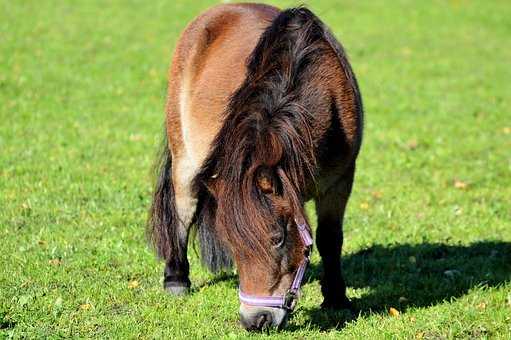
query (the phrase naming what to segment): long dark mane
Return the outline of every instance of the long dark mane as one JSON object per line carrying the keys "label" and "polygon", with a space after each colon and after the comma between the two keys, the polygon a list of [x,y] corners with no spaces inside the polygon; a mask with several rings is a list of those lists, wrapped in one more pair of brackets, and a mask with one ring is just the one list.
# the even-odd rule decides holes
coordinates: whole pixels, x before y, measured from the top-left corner
{"label": "long dark mane", "polygon": [[[264,32],[247,62],[246,80],[232,96],[226,110],[225,121],[214,141],[209,155],[194,182],[194,187],[201,200],[198,210],[198,219],[207,219],[209,235],[207,239],[217,248],[221,244],[217,240],[218,236],[238,246],[237,250],[246,257],[252,254],[268,254],[266,239],[272,234],[271,226],[277,224],[276,217],[271,212],[267,198],[253,185],[258,171],[262,168],[277,169],[282,182],[281,193],[296,207],[302,204],[302,194],[308,184],[312,182],[316,173],[317,159],[311,130],[313,118],[309,98],[315,93],[308,81],[326,49],[332,49],[337,56],[355,96],[357,109],[361,115],[362,105],[357,84],[342,47],[318,18],[306,8],[295,8],[281,12]],[[221,200],[215,201],[208,193],[208,183],[215,177],[225,182],[218,193]],[[216,261],[214,256],[208,255],[207,247],[203,246],[210,261]]]}

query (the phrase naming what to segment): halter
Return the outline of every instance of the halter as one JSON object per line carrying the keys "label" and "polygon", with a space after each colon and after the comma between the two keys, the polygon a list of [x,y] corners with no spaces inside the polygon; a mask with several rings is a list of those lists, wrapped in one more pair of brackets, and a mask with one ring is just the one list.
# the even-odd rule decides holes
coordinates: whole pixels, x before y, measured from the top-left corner
{"label": "halter", "polygon": [[291,311],[295,308],[298,299],[298,295],[306,269],[310,260],[310,252],[313,241],[309,231],[309,227],[304,218],[301,223],[295,218],[299,233],[302,241],[306,247],[303,261],[299,266],[296,272],[291,286],[283,296],[258,296],[246,294],[239,289],[239,300],[246,305],[268,307],[281,308]]}

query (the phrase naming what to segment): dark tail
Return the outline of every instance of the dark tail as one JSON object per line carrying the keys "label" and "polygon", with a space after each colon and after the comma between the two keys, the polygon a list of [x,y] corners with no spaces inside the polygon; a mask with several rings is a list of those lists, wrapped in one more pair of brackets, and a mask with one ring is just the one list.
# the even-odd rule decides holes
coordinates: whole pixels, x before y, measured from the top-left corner
{"label": "dark tail", "polygon": [[164,139],[161,154],[159,160],[156,164],[157,178],[152,203],[149,214],[148,228],[147,232],[148,238],[154,247],[158,255],[161,259],[168,260],[172,257],[178,255],[181,250],[179,245],[177,232],[178,220],[175,204],[175,198],[174,189],[172,181],[172,157],[167,142],[166,133],[164,133]]}

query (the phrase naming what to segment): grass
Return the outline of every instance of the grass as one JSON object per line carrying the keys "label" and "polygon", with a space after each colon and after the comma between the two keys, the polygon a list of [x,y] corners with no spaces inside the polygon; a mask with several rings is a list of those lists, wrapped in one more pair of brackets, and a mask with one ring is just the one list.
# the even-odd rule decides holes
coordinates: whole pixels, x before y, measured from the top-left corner
{"label": "grass", "polygon": [[[103,338],[242,338],[246,337],[307,338],[511,338],[511,323],[511,77],[509,41],[511,8],[506,1],[370,1],[314,1],[312,9],[328,23],[347,48],[364,96],[366,113],[365,141],[359,161],[356,183],[346,217],[344,259],[350,296],[362,312],[357,316],[320,310],[319,259],[316,252],[298,308],[286,331],[252,335],[239,327],[235,275],[213,276],[201,268],[196,255],[191,251],[193,294],[183,298],[170,297],[161,290],[161,266],[147,247],[143,231],[151,190],[150,168],[161,134],[167,69],[174,44],[183,26],[214,1],[154,1],[149,4],[137,1],[0,1],[0,8],[0,338],[92,337]],[[398,317],[388,314],[390,306],[401,312]]]}

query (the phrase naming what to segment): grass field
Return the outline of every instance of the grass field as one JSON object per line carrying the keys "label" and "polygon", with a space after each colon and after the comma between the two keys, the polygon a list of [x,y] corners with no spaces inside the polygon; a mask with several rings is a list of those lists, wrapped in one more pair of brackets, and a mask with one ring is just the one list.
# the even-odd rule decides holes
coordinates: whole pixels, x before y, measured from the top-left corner
{"label": "grass field", "polygon": [[[210,1],[0,1],[0,338],[92,337],[103,338],[236,338],[269,336],[245,332],[238,324],[237,278],[233,275],[213,276],[200,267],[197,255],[191,251],[193,294],[183,298],[168,297],[161,288],[162,268],[145,242],[144,227],[151,190],[150,169],[161,137],[167,68],[178,34],[193,17],[214,3]],[[311,8],[329,25],[347,48],[365,100],[366,128],[354,191],[346,217],[344,260],[349,295],[361,311],[360,316],[320,310],[319,259],[316,252],[299,305],[285,332],[269,332],[271,338],[511,338],[511,83],[511,5],[505,1],[312,1]],[[388,312],[391,306],[401,313],[396,316]],[[285,0],[280,6],[298,4]]]}

